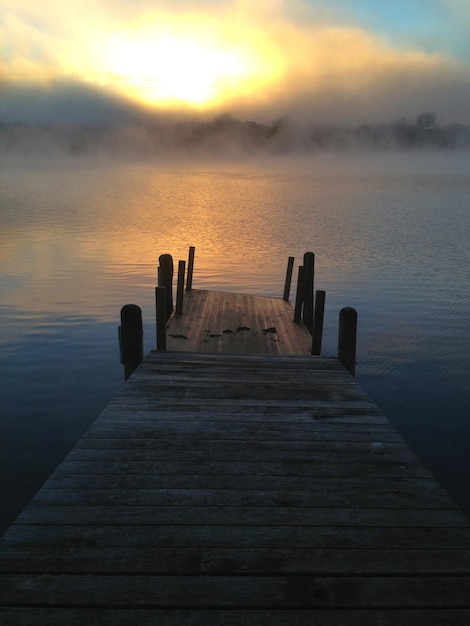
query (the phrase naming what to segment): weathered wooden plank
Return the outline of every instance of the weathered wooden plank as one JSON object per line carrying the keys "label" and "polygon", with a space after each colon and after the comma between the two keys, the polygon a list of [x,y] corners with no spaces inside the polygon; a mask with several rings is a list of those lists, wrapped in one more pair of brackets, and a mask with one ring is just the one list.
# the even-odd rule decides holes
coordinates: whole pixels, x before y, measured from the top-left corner
{"label": "weathered wooden plank", "polygon": [[186,364],[190,367],[198,367],[202,365],[213,363],[217,363],[223,367],[234,367],[237,363],[245,365],[248,367],[255,365],[264,364],[268,367],[272,368],[287,367],[294,368],[298,367],[298,362],[311,363],[312,367],[321,370],[325,367],[329,367],[344,372],[348,375],[344,367],[337,358],[329,356],[316,356],[313,358],[309,355],[276,355],[276,359],[272,359],[272,355],[260,353],[244,354],[208,353],[195,351],[190,353],[183,351],[167,352],[163,354],[155,350],[150,350],[144,361],[151,363],[153,360],[159,362],[164,355],[166,361],[175,363],[173,365],[183,364],[186,368]]}
{"label": "weathered wooden plank", "polygon": [[[130,480],[126,486],[123,481],[108,481],[97,486],[87,475],[81,475],[84,480],[78,481],[75,476],[69,480],[57,481],[64,486],[54,488],[54,483],[48,483],[41,493],[41,501],[46,502],[78,503],[85,502],[99,504],[123,502],[129,505],[156,504],[168,506],[212,506],[216,504],[222,506],[254,506],[317,507],[353,507],[358,508],[375,506],[390,509],[402,508],[421,509],[425,518],[426,511],[438,508],[447,510],[455,508],[441,488],[432,486],[421,495],[406,489],[391,491],[375,489],[370,491],[360,490],[353,492],[345,490],[331,491],[327,489],[308,490],[297,488],[292,484],[271,484],[262,491],[251,482],[248,489],[242,481],[219,481],[219,488],[208,489],[203,475],[196,478],[186,477],[159,481],[158,486],[142,488],[135,487]],[[262,485],[263,481],[259,480],[257,484]]]}
{"label": "weathered wooden plank", "polygon": [[193,473],[198,473],[197,467],[203,462],[216,464],[225,463],[232,467],[231,471],[235,475],[237,465],[241,464],[241,468],[250,467],[251,463],[273,467],[272,473],[276,473],[276,465],[286,463],[288,468],[293,468],[298,464],[306,464],[305,476],[367,476],[372,475],[385,478],[389,476],[430,477],[429,473],[413,455],[405,465],[395,458],[367,459],[367,465],[356,455],[351,456],[330,454],[325,453],[311,464],[311,451],[297,450],[294,455],[290,450],[262,450],[257,452],[255,460],[250,450],[202,449],[186,451],[182,460],[181,452],[176,449],[149,450],[144,456],[139,449],[131,449],[75,448],[55,472],[55,476],[66,474],[116,474],[122,472],[127,474],[136,473],[143,475],[157,473],[161,463],[190,463],[193,467]]}
{"label": "weathered wooden plank", "polygon": [[[198,412],[200,416],[217,412],[223,420],[223,413],[238,414],[243,422],[243,415],[258,413],[258,417],[267,416],[273,419],[277,416],[281,421],[285,421],[287,415],[291,415],[293,420],[299,415],[302,419],[306,417],[323,422],[333,423],[337,420],[346,420],[350,417],[358,423],[369,423],[369,418],[380,418],[381,414],[377,409],[369,405],[361,406],[362,403],[308,402],[296,402],[286,401],[273,403],[258,401],[247,402],[243,404],[237,401],[210,400],[198,401],[194,399],[166,399],[160,402],[156,400],[140,401],[136,395],[135,409],[137,417],[140,412],[153,412],[156,420],[162,414],[173,409],[175,413]],[[128,402],[119,406],[115,405],[103,418],[120,419],[121,415],[125,417],[132,408],[132,399]]]}
{"label": "weathered wooden plank", "polygon": [[306,626],[306,624],[329,626],[345,625],[350,626],[414,626],[466,626],[470,621],[470,609],[418,609],[351,610],[347,611],[331,609],[294,610],[246,610],[150,609],[85,609],[47,608],[12,609],[8,608],[2,610],[2,626],[36,626],[40,624],[67,624],[67,626],[82,626],[86,624],[99,624],[105,626],[127,626],[132,623],[141,626],[154,626],[159,623],[168,626],[184,626],[199,624],[210,626],[284,626]]}
{"label": "weathered wooden plank", "polygon": [[312,378],[325,378],[324,372],[330,372],[334,379],[353,382],[354,380],[347,371],[341,370],[339,362],[336,358],[306,357],[287,357],[294,360],[290,363],[281,356],[275,358],[284,359],[277,363],[271,363],[268,359],[270,355],[230,355],[235,361],[227,363],[215,354],[208,354],[206,360],[199,357],[204,357],[204,353],[194,353],[198,360],[191,361],[183,356],[187,353],[180,352],[176,353],[158,352],[159,357],[153,356],[143,362],[136,374],[134,380],[146,377],[151,371],[158,372],[162,369],[162,365],[166,363],[170,366],[175,365],[174,356],[183,355],[177,369],[173,369],[175,376],[197,377],[206,378],[209,373],[209,368],[213,368],[213,375],[225,376],[229,372],[234,371],[242,365],[244,371],[243,359],[249,358],[246,364],[246,371],[240,372],[242,378],[246,376],[246,372],[252,372],[259,376],[266,376],[267,372],[279,372],[284,374],[291,378],[296,369],[300,376],[307,377],[309,371]]}
{"label": "weathered wooden plank", "polygon": [[68,545],[63,542],[57,545],[53,543],[28,546],[28,561],[24,562],[24,552],[19,546],[9,545],[2,552],[2,571],[16,574],[50,573],[119,574],[123,575],[142,573],[157,575],[238,574],[268,575],[275,574],[312,575],[316,573],[323,575],[372,574],[386,576],[408,575],[425,576],[430,573],[463,575],[468,574],[468,561],[470,551],[457,549],[426,548],[392,549],[365,546],[360,548],[283,547],[209,546],[200,547],[186,546],[183,551],[180,546],[167,547],[158,545],[134,546]]}
{"label": "weathered wooden plank", "polygon": [[[163,373],[137,369],[130,379],[129,386],[116,395],[116,399],[127,395],[129,390],[144,389],[152,386],[161,387],[166,383],[176,387],[183,384],[192,385],[217,382],[232,384],[258,384],[263,386],[274,387],[274,380],[276,376],[281,386],[304,384],[306,389],[313,385],[317,386],[324,385],[326,389],[336,386],[340,386],[350,390],[355,390],[371,403],[370,399],[366,394],[350,377],[346,377],[336,370],[327,370],[320,374],[313,370],[309,370],[307,365],[299,364],[300,367],[306,368],[299,371],[299,375],[295,377],[295,370],[266,370],[262,376],[257,370],[245,371],[238,375],[236,370],[219,370],[216,363],[212,378],[204,372],[197,374],[190,371],[185,375],[178,373],[171,375],[169,371]],[[331,376],[327,375],[331,371]]]}
{"label": "weathered wooden plank", "polygon": [[339,441],[361,441],[374,442],[378,439],[382,444],[389,443],[400,443],[401,439],[398,434],[386,430],[376,431],[354,432],[326,431],[298,422],[293,433],[292,423],[272,422],[264,422],[261,428],[260,423],[248,423],[234,424],[230,421],[212,421],[205,419],[199,420],[180,420],[176,422],[157,421],[153,424],[132,423],[132,422],[110,425],[98,422],[85,434],[84,439],[92,439],[104,437],[110,439],[131,438],[135,439],[146,438],[147,440],[156,439],[160,440],[165,437],[178,436],[205,439],[208,435],[211,439],[252,440],[255,436],[273,440],[277,439],[290,440]]}
{"label": "weathered wooden plank", "polygon": [[[348,451],[346,446],[351,445],[351,454],[359,452],[381,455],[391,453],[393,446],[398,454],[403,446],[399,441],[394,440],[386,442],[376,441],[371,437],[345,433],[339,440],[335,440],[333,434],[329,437],[327,432],[323,437],[314,433],[307,434],[303,438],[301,433],[291,433],[283,439],[282,432],[271,430],[265,432],[265,446],[278,443],[281,449],[287,449],[288,444],[292,444],[291,448],[294,454],[296,445],[303,450],[308,443],[313,451],[317,443],[318,452],[331,451]],[[144,450],[167,448],[189,449],[193,447],[210,447],[210,445],[200,432],[180,432],[176,430],[172,432],[164,431],[157,437],[158,429],[154,428],[155,437],[131,437],[127,438],[116,433],[115,437],[97,436],[88,436],[80,441],[80,448],[140,448]],[[212,434],[214,443],[233,450],[240,449],[249,444],[253,441],[247,433],[232,431],[225,433],[213,429]],[[403,462],[412,457],[411,453],[407,454],[404,448]],[[257,432],[258,436],[264,433]],[[174,439],[170,438],[173,433]],[[252,459],[257,460],[256,456]]]}
{"label": "weathered wooden plank", "polygon": [[153,488],[164,489],[201,489],[205,487],[212,489],[232,489],[252,491],[267,490],[303,490],[325,492],[325,502],[330,491],[337,493],[350,492],[350,498],[367,490],[376,495],[383,492],[406,493],[414,494],[417,500],[428,498],[433,494],[439,495],[445,491],[431,478],[390,477],[386,480],[382,477],[331,477],[327,479],[313,476],[252,474],[238,475],[207,473],[193,474],[189,466],[181,474],[161,474],[147,475],[125,474],[112,475],[108,474],[65,474],[58,476],[53,475],[45,484],[44,489],[67,488],[73,489],[98,487],[104,489],[149,489]]}
{"label": "weathered wooden plank", "polygon": [[59,521],[63,524],[96,524],[103,525],[130,524],[155,525],[180,524],[189,515],[188,525],[194,524],[194,520],[204,519],[206,524],[223,525],[230,524],[268,526],[288,525],[293,526],[302,526],[309,525],[313,528],[319,526],[391,526],[404,528],[415,527],[423,528],[438,527],[465,527],[465,521],[457,510],[428,510],[424,518],[421,509],[387,508],[378,509],[329,507],[310,507],[254,506],[249,508],[238,506],[220,506],[216,502],[211,506],[180,506],[177,502],[172,506],[162,506],[159,501],[144,503],[144,498],[138,499],[138,494],[126,503],[113,504],[116,498],[112,491],[105,496],[100,492],[77,492],[71,499],[67,494],[58,496],[55,490],[51,490],[32,502],[26,514],[20,514],[15,523],[20,524],[55,524]]}
{"label": "weathered wooden plank", "polygon": [[[131,524],[117,525],[58,524],[54,525],[13,524],[8,531],[8,544],[12,546],[22,544],[25,549],[42,546],[46,550],[48,545],[89,546],[102,547],[147,546],[191,548],[217,547],[248,548],[262,547],[285,548],[316,548],[337,550],[339,559],[342,549],[390,549],[401,550],[466,549],[461,546],[468,546],[469,529],[464,527],[437,528],[431,527],[407,527],[405,532],[403,528],[385,527],[367,527],[355,526],[317,527],[285,525],[272,526],[185,524],[183,519],[182,524],[160,525]],[[435,573],[440,572],[437,564]]]}
{"label": "weathered wooden plank", "polygon": [[[344,402],[305,400],[283,400],[282,404],[278,401],[243,399],[214,399],[206,398],[198,400],[194,398],[161,398],[156,392],[145,397],[137,393],[129,394],[127,401],[120,404],[125,410],[134,405],[137,411],[142,410],[167,410],[174,406],[175,410],[189,408],[201,411],[212,410],[238,412],[242,413],[259,410],[266,414],[286,414],[292,412],[309,412],[314,417],[321,419],[350,416],[375,416],[380,415],[379,410],[368,402]],[[119,411],[119,406],[113,405],[113,410]]]}
{"label": "weathered wooden plank", "polygon": [[[146,423],[155,423],[159,421],[198,420],[202,418],[219,421],[231,420],[240,423],[247,421],[251,423],[268,421],[273,422],[280,421],[286,423],[286,412],[279,407],[261,408],[257,411],[251,410],[249,406],[244,410],[236,411],[227,406],[216,409],[209,407],[188,405],[187,407],[159,407],[158,413],[150,407],[134,407],[130,404],[115,406],[104,410],[99,419],[99,424],[112,423],[117,425],[121,422]],[[394,431],[390,424],[377,410],[372,414],[358,413],[341,413],[335,409],[329,411],[319,410],[295,411],[289,412],[289,423],[294,424],[300,422],[315,424],[326,431],[334,430],[338,431],[356,431],[363,432],[367,429],[373,431],[387,430],[389,432]]]}
{"label": "weathered wooden plank", "polygon": [[[339,387],[331,392],[322,386],[305,388],[299,386],[297,390],[295,388],[290,391],[281,386],[269,395],[267,389],[257,384],[247,385],[234,385],[229,389],[226,385],[201,386],[196,390],[194,385],[180,386],[165,385],[157,388],[153,387],[149,392],[148,399],[158,399],[158,401],[180,394],[186,399],[190,398],[201,403],[208,400],[212,402],[218,399],[223,400],[225,404],[232,402],[244,406],[255,401],[263,401],[267,398],[271,404],[282,401],[296,399],[296,392],[302,391],[302,403],[315,402],[317,406],[321,403],[336,403],[343,402],[360,406],[362,402],[366,409],[370,404],[363,394],[354,389]],[[128,398],[132,398],[135,395],[140,395],[146,390],[141,387],[131,389]]]}
{"label": "weathered wooden plank", "polygon": [[307,477],[344,476],[352,477],[359,476],[367,477],[372,475],[383,478],[387,476],[394,477],[413,477],[430,478],[429,473],[417,462],[406,467],[396,463],[387,465],[376,464],[372,473],[370,466],[364,473],[364,463],[359,463],[346,465],[341,463],[322,464],[310,459],[300,460],[292,460],[288,457],[282,462],[278,457],[276,462],[272,462],[268,459],[253,461],[248,454],[246,459],[240,459],[237,452],[235,460],[225,459],[214,460],[205,458],[203,452],[199,456],[193,455],[189,458],[171,458],[153,462],[147,461],[135,461],[115,460],[113,452],[106,460],[100,459],[96,460],[92,456],[79,460],[69,459],[60,466],[54,474],[56,478],[68,474],[90,474],[94,476],[105,474],[136,474],[144,476],[148,474],[152,475],[181,474],[187,471],[189,461],[192,474],[219,475],[246,475],[303,476]]}
{"label": "weathered wooden plank", "polygon": [[[281,374],[295,379],[295,373],[300,377],[311,379],[316,378],[327,380],[331,376],[332,380],[340,380],[354,384],[354,379],[344,368],[337,358],[331,357],[310,357],[276,355],[275,359],[270,355],[257,354],[247,355],[229,355],[214,353],[207,353],[164,352],[150,351],[130,381],[133,382],[146,375],[146,371],[152,371],[156,374],[172,374],[176,377],[182,376],[206,378],[217,375],[224,376],[235,374],[243,379],[247,372],[266,377],[267,373]],[[123,386],[121,390],[124,393],[127,386]]]}
{"label": "weathered wooden plank", "polygon": [[204,576],[143,576],[139,575],[117,576],[45,575],[40,576],[20,575],[3,575],[0,591],[0,602],[20,603],[24,606],[72,606],[86,597],[88,607],[98,606],[161,608],[206,607],[269,608],[348,608],[355,609],[363,607],[416,608],[441,608],[443,595],[448,607],[470,609],[470,581],[465,577],[456,576],[414,577],[362,577],[358,576],[342,577],[303,576],[295,577],[273,576],[267,577],[247,576],[230,576],[228,585],[227,578],[212,575]]}
{"label": "weathered wooden plank", "polygon": [[[305,441],[300,439],[285,441],[287,440],[259,441],[259,449],[256,442],[245,440],[237,445],[229,445],[233,440],[215,440],[210,443],[203,440],[198,441],[197,450],[235,452],[252,451],[253,456],[252,460],[257,460],[256,449],[272,451],[276,450],[289,452],[295,459],[299,453],[315,454],[315,459],[320,462],[362,462],[366,463],[387,462],[394,462],[405,465],[417,461],[415,456],[403,443],[389,443],[385,445],[376,445],[372,442]],[[179,451],[186,450],[190,452],[196,448],[188,438],[168,438],[159,442],[145,439],[119,439],[93,438],[83,439],[78,442],[74,451],[89,450],[114,450],[117,456],[120,451],[129,451],[129,458],[144,460],[158,460],[163,451]]]}
{"label": "weathered wooden plank", "polygon": [[[339,369],[345,371],[338,359],[330,355],[316,356],[313,360],[310,354],[305,355],[301,354],[291,355],[279,354],[273,362],[272,355],[264,353],[238,354],[230,354],[230,358],[227,363],[227,353],[211,353],[195,351],[189,353],[185,351],[173,351],[165,353],[169,360],[173,359],[176,365],[181,359],[183,363],[186,361],[193,364],[193,367],[197,363],[207,363],[214,360],[227,367],[232,367],[238,362],[246,362],[248,366],[254,365],[262,363],[267,363],[269,367],[293,367],[292,357],[296,361],[315,361],[319,370],[325,364],[333,367],[335,362],[337,363],[335,369]],[[154,360],[158,362],[161,353],[154,349],[149,351],[145,359],[150,362]]]}

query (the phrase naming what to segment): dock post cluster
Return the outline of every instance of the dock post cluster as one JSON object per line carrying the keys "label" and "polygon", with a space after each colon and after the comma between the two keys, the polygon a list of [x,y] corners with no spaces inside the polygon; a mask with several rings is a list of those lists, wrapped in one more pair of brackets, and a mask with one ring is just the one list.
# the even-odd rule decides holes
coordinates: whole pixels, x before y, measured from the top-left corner
{"label": "dock post cluster", "polygon": [[[167,332],[170,325],[184,312],[185,294],[192,292],[195,252],[195,246],[190,246],[188,261],[180,260],[178,264],[176,298],[175,304],[173,298],[174,264],[171,254],[160,254],[157,275],[157,285],[155,289],[156,315],[156,350],[162,352],[168,350]],[[315,256],[313,252],[306,252],[303,257],[303,264],[299,266],[295,302],[293,310],[293,322],[306,328],[311,337],[309,352],[312,356],[321,356],[326,293],[324,290],[315,290]],[[133,327],[139,319],[135,309],[136,305],[126,305],[121,314],[123,320],[119,329],[120,337],[121,359],[125,369],[126,380],[143,359],[142,344],[142,331],[136,331]],[[357,314],[350,306],[340,311],[338,335],[338,358],[353,376],[355,375],[356,356]],[[289,302],[290,292],[295,259],[291,256],[288,260],[282,301]],[[138,343],[134,346],[130,346],[131,338]],[[274,332],[272,327],[264,330]],[[229,328],[223,332],[230,332]]]}

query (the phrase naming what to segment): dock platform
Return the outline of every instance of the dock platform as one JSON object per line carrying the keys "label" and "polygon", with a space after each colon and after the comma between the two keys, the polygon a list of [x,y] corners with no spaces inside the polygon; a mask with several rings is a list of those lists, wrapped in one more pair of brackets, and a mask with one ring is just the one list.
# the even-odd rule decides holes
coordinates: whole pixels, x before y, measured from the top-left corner
{"label": "dock platform", "polygon": [[[168,333],[176,335],[169,351],[151,351],[0,541],[0,623],[4,626],[113,624],[321,626],[355,625],[462,626],[470,624],[470,524],[338,359],[308,356],[308,335],[297,346],[301,354],[291,354],[295,341],[284,330],[280,317],[239,318],[218,318],[214,307],[212,322],[187,306],[186,317],[170,323]],[[243,301],[241,313],[260,310],[254,301]],[[225,311],[235,311],[227,295]]]}
{"label": "dock platform", "polygon": [[167,339],[167,350],[172,351],[203,352],[232,354],[309,355],[311,350],[312,338],[304,324],[293,323],[293,312],[291,303],[279,298],[205,290],[192,290],[185,295],[183,314],[171,316]]}

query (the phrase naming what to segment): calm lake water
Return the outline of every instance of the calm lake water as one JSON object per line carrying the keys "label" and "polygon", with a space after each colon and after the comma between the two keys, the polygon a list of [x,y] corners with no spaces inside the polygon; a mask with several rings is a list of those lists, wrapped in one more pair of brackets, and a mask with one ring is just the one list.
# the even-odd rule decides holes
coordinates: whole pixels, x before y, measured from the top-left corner
{"label": "calm lake water", "polygon": [[458,503],[470,515],[470,340],[469,279],[470,191],[469,154],[416,155],[377,155],[367,158],[331,156],[214,163],[190,162],[154,163],[68,159],[3,162],[0,173],[1,212],[0,219],[0,383],[1,387],[0,456],[0,532],[10,523],[123,383],[117,337],[120,307],[129,302],[141,305],[144,314],[146,351],[154,346],[154,290],[158,255],[171,252],[176,260],[187,258],[188,245],[196,246],[195,287],[223,289],[268,295],[282,295],[287,257],[296,256],[296,267],[307,249],[316,254],[316,288],[327,290],[323,354],[335,354],[338,312],[342,306],[354,306],[359,313],[357,379]]}

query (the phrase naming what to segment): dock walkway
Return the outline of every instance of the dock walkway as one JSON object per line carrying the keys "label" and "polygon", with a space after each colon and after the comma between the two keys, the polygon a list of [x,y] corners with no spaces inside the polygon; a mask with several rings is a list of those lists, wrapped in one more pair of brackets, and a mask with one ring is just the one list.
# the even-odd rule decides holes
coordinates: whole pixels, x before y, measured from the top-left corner
{"label": "dock walkway", "polygon": [[[281,353],[282,346],[292,349],[280,320],[243,318],[203,320],[188,306],[185,317],[171,323],[169,334],[192,351],[151,352],[3,537],[0,546],[0,624],[5,625],[55,625],[120,624],[336,626],[340,625],[463,626],[470,624],[470,528],[467,521],[338,359]],[[236,354],[250,332],[262,344],[280,352]],[[227,355],[225,342],[238,340],[237,347]],[[195,332],[187,325],[193,315]],[[305,350],[306,335],[298,349]],[[195,352],[193,340],[202,344]]]}
{"label": "dock walkway", "polygon": [[185,295],[183,314],[172,316],[167,336],[167,349],[172,351],[203,352],[233,354],[310,355],[312,337],[304,324],[293,323],[293,314],[292,305],[280,298],[265,297],[244,294],[202,290],[192,290]]}

